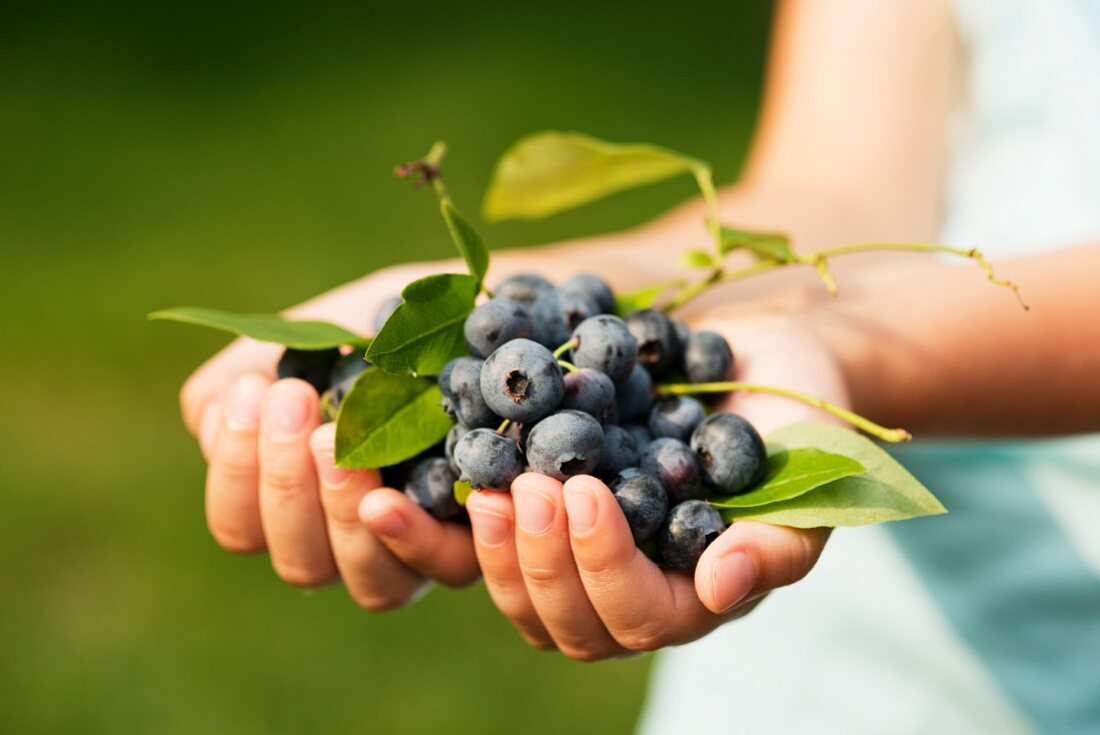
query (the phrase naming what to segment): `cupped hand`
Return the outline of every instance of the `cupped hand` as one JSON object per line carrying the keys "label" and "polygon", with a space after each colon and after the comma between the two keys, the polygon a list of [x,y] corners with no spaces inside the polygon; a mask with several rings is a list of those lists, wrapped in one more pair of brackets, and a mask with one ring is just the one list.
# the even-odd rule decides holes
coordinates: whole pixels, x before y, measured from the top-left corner
{"label": "cupped hand", "polygon": [[[544,476],[526,473],[514,482],[511,495],[482,490],[468,499],[477,556],[492,600],[533,647],[557,649],[572,658],[588,662],[693,641],[725,622],[750,612],[768,592],[802,579],[815,564],[829,535],[826,529],[796,529],[751,522],[735,522],[704,553],[693,576],[662,570],[636,547],[625,519],[607,485],[592,477],[576,477],[563,484]],[[847,395],[837,361],[808,331],[782,318],[739,320],[712,317],[691,327],[719,332],[728,338],[737,356],[736,379],[800,390],[838,405],[847,405]],[[762,434],[793,422],[833,420],[828,415],[786,399],[760,393],[731,395],[720,408],[737,412],[755,424]]]}

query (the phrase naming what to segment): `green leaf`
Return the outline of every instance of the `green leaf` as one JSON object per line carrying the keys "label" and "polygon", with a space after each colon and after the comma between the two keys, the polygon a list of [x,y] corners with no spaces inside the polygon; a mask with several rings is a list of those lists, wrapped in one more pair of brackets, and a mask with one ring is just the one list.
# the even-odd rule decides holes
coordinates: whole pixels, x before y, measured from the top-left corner
{"label": "green leaf", "polygon": [[710,171],[704,163],[669,150],[648,144],[613,144],[577,132],[543,131],[523,138],[506,151],[497,164],[483,204],[484,216],[489,221],[512,219],[538,219],[597,200],[619,191],[659,181],[679,174]]}
{"label": "green leaf", "polygon": [[865,468],[858,462],[848,457],[812,448],[783,449],[776,451],[770,447],[767,463],[767,473],[761,484],[749,491],[738,495],[712,498],[709,503],[716,508],[754,508],[798,497],[827,483],[863,472]]}
{"label": "green leaf", "polygon": [[659,283],[639,289],[635,291],[616,294],[616,310],[619,315],[626,315],[633,311],[651,308],[661,296],[671,289],[683,286],[683,280],[673,280]]}
{"label": "green leaf", "polygon": [[474,490],[471,484],[467,481],[461,480],[454,481],[453,490],[455,499],[458,504],[462,506],[465,506],[467,500]]}
{"label": "green leaf", "polygon": [[440,408],[441,392],[431,379],[392,374],[370,368],[359,377],[341,404],[337,419],[335,454],[337,466],[356,469],[390,466],[411,458],[434,445],[445,437],[453,423]]}
{"label": "green leaf", "polygon": [[464,321],[473,309],[480,286],[476,278],[468,275],[452,274],[437,274],[409,283],[402,293],[403,302],[388,319],[368,349],[367,358],[370,362],[388,372],[416,375],[435,375],[449,360],[467,353],[463,331]]}
{"label": "green leaf", "polygon": [[853,431],[829,424],[800,424],[781,429],[768,437],[769,445],[790,450],[811,447],[850,457],[864,466],[865,472],[833,481],[795,498],[758,507],[721,509],[720,513],[727,522],[738,520],[752,520],[801,528],[863,525],[945,513],[945,509],[930,491],[876,444]]}
{"label": "green leaf", "polygon": [[761,260],[772,260],[784,263],[793,261],[795,257],[790,245],[789,237],[783,234],[737,229],[722,226],[721,231],[720,253],[725,254],[741,249],[747,250]]}
{"label": "green leaf", "polygon": [[447,198],[441,201],[441,212],[453,240],[460,254],[467,263],[470,273],[480,285],[488,269],[489,261],[489,252],[481,236]]}
{"label": "green leaf", "polygon": [[293,321],[274,314],[257,313],[244,314],[200,307],[178,307],[149,313],[149,320],[168,320],[204,326],[262,341],[278,343],[294,349],[307,350],[323,350],[345,345],[365,347],[372,343],[370,338],[357,335],[334,324],[317,321]]}
{"label": "green leaf", "polygon": [[678,259],[678,264],[682,267],[692,269],[711,269],[715,268],[716,264],[714,256],[710,253],[698,250],[689,250],[682,252]]}

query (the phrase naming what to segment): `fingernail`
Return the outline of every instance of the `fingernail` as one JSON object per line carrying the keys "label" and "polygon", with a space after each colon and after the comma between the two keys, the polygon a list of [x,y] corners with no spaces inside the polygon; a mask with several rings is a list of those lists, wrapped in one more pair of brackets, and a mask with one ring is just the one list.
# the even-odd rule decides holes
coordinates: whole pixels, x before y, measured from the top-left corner
{"label": "fingernail", "polygon": [[555,516],[555,507],[553,501],[548,497],[537,491],[525,489],[513,492],[517,523],[528,534],[537,535],[546,532],[552,524]]}
{"label": "fingernail", "polygon": [[264,412],[265,425],[272,437],[278,440],[288,440],[296,438],[305,429],[310,413],[310,407],[304,395],[294,385],[278,383],[271,388],[269,399]]}
{"label": "fingernail", "polygon": [[401,514],[390,507],[363,519],[373,532],[383,537],[396,540],[404,536],[409,526]]}
{"label": "fingernail", "polygon": [[510,537],[512,532],[510,520],[504,516],[488,510],[472,508],[468,504],[467,508],[469,512],[473,529],[479,541],[483,546],[493,548],[503,545]]}
{"label": "fingernail", "polygon": [[719,558],[713,563],[711,583],[715,603],[721,612],[727,611],[743,601],[753,588],[756,580],[756,567],[751,557],[746,552],[734,552]]}
{"label": "fingernail", "polygon": [[225,411],[225,418],[228,428],[239,431],[255,429],[259,421],[263,396],[267,384],[260,377],[249,375],[239,377],[232,387],[228,396]]}
{"label": "fingernail", "polygon": [[329,490],[338,490],[343,488],[354,475],[354,471],[337,467],[334,461],[334,446],[315,446],[315,460],[321,479],[322,485]]}
{"label": "fingernail", "polygon": [[212,453],[218,427],[222,417],[221,403],[212,400],[204,409],[200,422],[198,435],[200,448],[204,456],[209,459]]}
{"label": "fingernail", "polygon": [[564,500],[570,528],[574,534],[583,535],[592,529],[596,522],[598,508],[596,498],[587,487],[568,486],[564,491]]}

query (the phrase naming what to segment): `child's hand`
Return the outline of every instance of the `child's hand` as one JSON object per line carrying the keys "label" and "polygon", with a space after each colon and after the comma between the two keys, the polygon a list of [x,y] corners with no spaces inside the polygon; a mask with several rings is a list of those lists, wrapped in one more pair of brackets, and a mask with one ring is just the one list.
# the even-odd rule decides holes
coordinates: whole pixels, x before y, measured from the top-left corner
{"label": "child's hand", "polygon": [[[737,522],[709,547],[701,559],[694,577],[663,571],[636,548],[624,517],[607,486],[592,477],[574,477],[564,485],[542,475],[526,474],[515,480],[511,495],[484,491],[473,494],[467,502],[473,525],[476,551],[490,596],[532,646],[558,649],[574,659],[594,660],[684,643],[701,637],[722,623],[749,612],[770,590],[801,580],[816,562],[829,533],[826,529],[801,530],[749,522]],[[798,389],[844,406],[848,400],[836,361],[811,335],[781,320],[747,322],[710,322],[694,326],[724,333],[738,357],[738,378]],[[769,395],[735,396],[725,408],[741,413],[765,434],[780,426],[801,421],[829,419],[807,407]]]}
{"label": "child's hand", "polygon": [[[275,365],[282,347],[240,339],[206,363],[188,380],[181,394],[182,412],[209,462],[206,489],[207,521],[219,545],[237,553],[269,552],[277,574],[290,584],[311,587],[342,578],[354,600],[367,609],[378,610],[396,607],[412,599],[430,578],[456,587],[477,579],[478,570],[468,530],[459,525],[439,523],[398,491],[382,488],[379,472],[337,470],[333,464],[334,424],[321,425],[318,396],[312,387],[300,380],[275,380]],[[296,316],[332,319],[363,334],[379,304],[425,273],[448,267],[441,263],[433,267],[389,269],[320,298],[291,312]]]}

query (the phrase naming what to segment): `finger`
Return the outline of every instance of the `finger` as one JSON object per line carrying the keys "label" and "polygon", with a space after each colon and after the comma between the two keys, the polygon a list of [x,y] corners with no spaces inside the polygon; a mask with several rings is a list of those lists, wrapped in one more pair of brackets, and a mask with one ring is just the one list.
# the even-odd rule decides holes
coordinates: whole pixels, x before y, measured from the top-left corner
{"label": "finger", "polygon": [[517,525],[516,544],[519,563],[530,598],[539,617],[561,651],[572,658],[583,660],[597,660],[625,653],[607,630],[588,597],[575,563],[570,543],[561,483],[544,475],[528,473],[519,477],[513,484],[512,492]]}
{"label": "finger", "polygon": [[277,345],[243,338],[236,341],[203,365],[187,380],[181,390],[180,397],[181,410],[185,424],[194,435],[199,431],[204,410],[209,403],[217,399],[228,385],[241,375],[254,372],[274,380],[275,366],[282,349]]}
{"label": "finger", "polygon": [[480,491],[469,495],[466,506],[471,518],[475,550],[488,592],[495,605],[516,627],[529,644],[540,649],[554,649],[554,642],[539,619],[524,582],[515,548],[514,509],[511,496],[504,492]]}
{"label": "finger", "polygon": [[798,529],[746,521],[735,523],[705,551],[696,569],[695,584],[700,598],[707,608],[716,613],[726,612],[746,601],[756,599],[775,589],[801,580],[817,562],[829,535],[829,529]]}
{"label": "finger", "polygon": [[392,488],[382,488],[365,496],[359,507],[360,518],[367,528],[378,535],[387,548],[410,568],[449,587],[463,587],[478,579],[479,570],[470,531],[462,524],[439,521],[402,493]]}
{"label": "finger", "polygon": [[328,423],[317,428],[311,436],[310,444],[318,474],[319,489],[332,553],[341,577],[352,599],[363,608],[373,611],[390,610],[406,604],[417,596],[426,583],[424,578],[407,567],[390,552],[382,542],[361,523],[358,512],[359,504],[365,494],[380,487],[379,472],[371,470],[354,471],[337,468],[334,462],[334,424]]}
{"label": "finger", "polygon": [[316,472],[308,443],[310,435],[320,422],[318,396],[309,384],[297,379],[286,379],[273,384],[267,389],[262,407],[259,449],[260,465],[260,514],[273,565],[279,576],[290,584],[311,587],[330,582],[336,575],[335,563],[330,550],[324,514],[318,494]]}
{"label": "finger", "polygon": [[628,524],[615,498],[603,483],[591,477],[575,477],[566,482],[563,493],[568,516],[569,536],[575,560],[589,600],[616,641],[630,651],[647,651],[692,640],[714,628],[725,620],[709,612],[697,597],[691,578],[683,574],[664,573],[635,546]]}
{"label": "finger", "polygon": [[270,382],[265,376],[246,373],[229,386],[223,401],[224,408],[215,431],[216,438],[209,449],[210,457],[207,475],[205,499],[207,522],[212,535],[224,549],[238,553],[254,553],[265,549],[265,540],[259,511],[258,488],[259,473],[258,438],[262,400]]}
{"label": "finger", "polygon": [[215,400],[208,403],[203,411],[197,434],[200,449],[207,462],[211,460],[215,444],[217,440],[217,433],[222,417],[222,407],[220,401]]}

